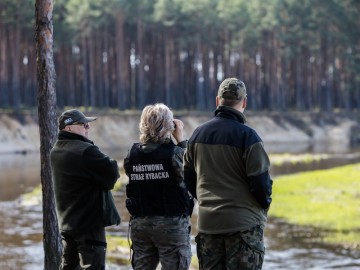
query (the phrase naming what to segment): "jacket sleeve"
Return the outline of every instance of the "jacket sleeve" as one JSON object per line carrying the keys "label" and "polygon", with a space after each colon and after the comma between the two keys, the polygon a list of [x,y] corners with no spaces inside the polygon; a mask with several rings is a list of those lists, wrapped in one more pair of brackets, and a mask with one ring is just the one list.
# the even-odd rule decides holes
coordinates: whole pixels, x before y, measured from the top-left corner
{"label": "jacket sleeve", "polygon": [[186,186],[193,197],[197,199],[196,188],[197,179],[197,175],[195,170],[193,156],[193,145],[189,144],[185,152],[184,157],[184,181]]}
{"label": "jacket sleeve", "polygon": [[273,182],[269,174],[270,162],[267,154],[263,146],[262,142],[257,142],[249,147],[246,151],[246,170],[249,181],[250,189],[251,193],[259,204],[263,209],[269,209],[272,199],[271,197],[272,193],[272,184]]}
{"label": "jacket sleeve", "polygon": [[183,148],[176,146],[175,145],[175,149],[174,154],[172,158],[172,167],[174,170],[176,179],[179,184],[184,185],[184,179],[183,164],[184,148]]}
{"label": "jacket sleeve", "polygon": [[100,151],[97,146],[93,145],[85,150],[83,155],[84,165],[88,169],[88,173],[91,175],[94,182],[101,186],[105,190],[112,190],[118,178],[120,177],[118,165],[116,160],[112,159]]}
{"label": "jacket sleeve", "polygon": [[130,150],[129,150],[127,155],[124,160],[123,166],[124,168],[125,173],[129,178],[129,174],[130,158]]}

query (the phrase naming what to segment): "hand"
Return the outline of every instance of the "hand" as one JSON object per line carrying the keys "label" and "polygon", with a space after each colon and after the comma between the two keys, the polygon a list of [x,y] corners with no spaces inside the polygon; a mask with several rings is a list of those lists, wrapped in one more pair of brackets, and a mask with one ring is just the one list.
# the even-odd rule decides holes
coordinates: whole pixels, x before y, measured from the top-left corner
{"label": "hand", "polygon": [[175,129],[172,134],[172,135],[177,142],[178,143],[184,140],[183,133],[183,127],[184,125],[182,121],[178,119],[173,119],[174,125],[175,125]]}

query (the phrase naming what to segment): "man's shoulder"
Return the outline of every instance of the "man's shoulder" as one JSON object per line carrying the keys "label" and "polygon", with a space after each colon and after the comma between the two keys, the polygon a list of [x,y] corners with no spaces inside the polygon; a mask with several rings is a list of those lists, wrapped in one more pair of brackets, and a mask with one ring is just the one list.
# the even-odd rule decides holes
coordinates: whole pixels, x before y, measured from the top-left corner
{"label": "man's shoulder", "polygon": [[81,147],[82,149],[91,148],[96,148],[98,147],[94,145],[91,141],[79,140],[68,140],[67,143],[72,146]]}
{"label": "man's shoulder", "polygon": [[231,119],[219,117],[217,117],[216,116],[203,123],[196,128],[193,133],[194,134],[202,132],[205,132],[209,130],[215,130],[222,133],[230,133],[239,131],[251,134],[257,134],[257,133],[254,129],[247,125],[238,121]]}
{"label": "man's shoulder", "polygon": [[189,141],[189,144],[198,143],[225,145],[233,146],[235,147],[246,148],[251,145],[262,141],[260,137],[254,129],[248,126],[243,123],[229,119],[217,117],[215,117],[210,120],[197,127],[194,132]]}
{"label": "man's shoulder", "polygon": [[73,152],[77,152],[80,153],[85,151],[89,149],[98,149],[98,147],[94,145],[91,141],[87,141],[74,139],[63,139],[65,140],[60,140],[56,141],[56,142],[52,150],[52,151],[61,150],[65,150]]}
{"label": "man's shoulder", "polygon": [[195,128],[194,133],[195,133],[208,128],[216,124],[215,123],[215,122],[221,120],[215,116],[215,117],[212,118],[201,124]]}

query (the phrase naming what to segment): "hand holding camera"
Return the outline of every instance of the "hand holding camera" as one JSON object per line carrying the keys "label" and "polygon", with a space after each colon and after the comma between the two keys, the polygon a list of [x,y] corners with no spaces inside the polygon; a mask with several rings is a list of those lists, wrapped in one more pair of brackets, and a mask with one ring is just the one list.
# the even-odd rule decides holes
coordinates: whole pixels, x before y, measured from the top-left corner
{"label": "hand holding camera", "polygon": [[174,127],[175,128],[173,132],[172,131],[172,135],[177,142],[178,143],[184,140],[183,133],[183,127],[184,125],[182,121],[178,119],[173,119]]}

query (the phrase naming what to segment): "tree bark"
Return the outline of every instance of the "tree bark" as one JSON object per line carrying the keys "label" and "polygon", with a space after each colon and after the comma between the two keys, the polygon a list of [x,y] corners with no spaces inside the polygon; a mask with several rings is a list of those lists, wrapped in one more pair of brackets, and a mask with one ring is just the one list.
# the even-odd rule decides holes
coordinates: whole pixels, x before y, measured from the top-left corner
{"label": "tree bark", "polygon": [[82,46],[81,45],[82,64],[83,68],[82,69],[82,81],[83,79],[82,86],[82,98],[83,104],[85,107],[89,106],[89,97],[88,93],[89,87],[89,67],[88,60],[89,54],[88,45],[87,47],[88,42],[87,37],[83,36],[81,40]]}
{"label": "tree bark", "polygon": [[146,95],[145,85],[144,66],[145,57],[144,56],[144,35],[145,31],[144,22],[140,20],[140,15],[137,19],[137,33],[136,54],[136,60],[138,60],[138,63],[134,66],[136,66],[135,71],[136,69],[136,88],[135,86],[136,91],[137,107],[138,109],[142,109],[145,105]]}
{"label": "tree bark", "polygon": [[201,52],[202,50],[202,62],[203,78],[204,96],[205,109],[212,109],[214,105],[213,101],[215,97],[212,92],[211,85],[210,80],[211,82],[210,75],[210,67],[209,48],[208,44],[204,44],[203,42]]}
{"label": "tree bark", "polygon": [[117,103],[117,107],[121,109],[126,109],[131,107],[130,100],[131,102],[130,83],[130,71],[129,67],[130,47],[126,53],[125,45],[126,43],[124,29],[124,16],[122,11],[118,11],[118,15],[116,18],[115,41],[116,63],[116,87],[112,88],[117,91],[114,93],[114,97]]}
{"label": "tree bark", "polygon": [[8,99],[9,93],[8,95],[9,89],[9,85],[8,80],[9,82],[7,64],[9,63],[7,54],[8,46],[7,47],[8,41],[8,37],[6,32],[7,32],[4,24],[0,21],[0,36],[2,37],[0,43],[0,96],[0,106],[5,107],[9,106],[9,97]]}
{"label": "tree bark", "polygon": [[203,80],[204,80],[203,71],[203,64],[202,60],[204,56],[202,55],[201,46],[201,41],[200,34],[197,34],[196,48],[195,55],[195,61],[194,65],[196,66],[194,71],[195,73],[196,82],[195,83],[196,87],[195,92],[196,90],[196,109],[199,110],[204,110],[205,108],[206,97]]}
{"label": "tree bark", "polygon": [[171,51],[170,47],[171,45],[170,38],[165,30],[164,37],[164,41],[165,39],[164,45],[165,49],[164,66],[165,67],[164,70],[165,76],[164,80],[165,96],[165,100],[166,104],[169,104],[170,102],[170,94],[171,96],[170,89],[170,74],[171,62],[170,64],[171,58]]}
{"label": "tree bark", "polygon": [[101,63],[103,67],[101,75],[101,79],[103,90],[103,102],[102,106],[109,107],[110,103],[109,93],[110,89],[110,84],[109,77],[110,79],[109,72],[109,49],[108,35],[104,33],[103,37],[102,50],[102,59]]}
{"label": "tree bark", "polygon": [[96,56],[98,56],[97,51],[95,47],[99,37],[96,37],[96,41],[92,41],[88,40],[91,38],[86,38],[87,42],[87,46],[88,52],[87,57],[88,55],[88,71],[89,83],[88,87],[89,91],[89,104],[92,108],[97,105],[95,103],[96,95],[95,91],[96,87],[96,81],[95,76],[96,70],[95,72],[96,66]]}
{"label": "tree bark", "polygon": [[42,199],[43,201],[43,228],[44,262],[44,269],[47,270],[59,269],[62,247],[55,207],[55,201],[51,174],[50,159],[50,151],[56,138],[56,103],[55,80],[55,71],[53,57],[53,26],[52,22],[53,0],[36,0],[35,7],[35,31],[37,64],[38,96],[38,109],[40,140],[41,168]]}
{"label": "tree bark", "polygon": [[72,54],[72,50],[71,46],[67,45],[69,46],[64,46],[64,50],[66,53],[66,60],[65,69],[63,72],[64,75],[67,76],[68,88],[67,86],[64,90],[66,89],[67,95],[65,99],[67,103],[67,105],[72,105],[73,107],[76,103],[76,97],[75,93],[77,92],[76,83],[75,84],[76,78],[76,61],[73,56]]}
{"label": "tree bark", "polygon": [[12,101],[13,109],[14,107],[16,113],[19,113],[21,103],[20,92],[20,62],[21,64],[20,57],[19,47],[20,41],[20,27],[18,22],[17,22],[14,27],[10,27],[11,35],[11,40],[12,44],[10,52],[12,57],[11,64],[12,70],[11,68],[12,74],[12,88],[11,86],[12,94]]}

